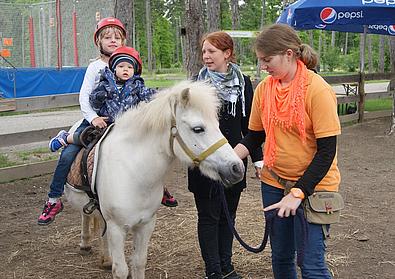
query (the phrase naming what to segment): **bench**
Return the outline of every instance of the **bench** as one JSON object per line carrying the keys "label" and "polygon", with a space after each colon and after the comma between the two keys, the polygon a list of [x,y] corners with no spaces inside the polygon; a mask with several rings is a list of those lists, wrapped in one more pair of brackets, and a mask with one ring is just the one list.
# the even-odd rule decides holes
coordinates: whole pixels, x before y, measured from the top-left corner
{"label": "bench", "polygon": [[[354,101],[354,103],[350,103],[340,104],[338,106],[338,114],[352,114],[356,112],[357,110],[357,105]],[[359,84],[357,83],[342,83],[342,85],[345,91],[347,97],[348,96],[351,94],[354,95],[358,95],[358,90]]]}
{"label": "bench", "polygon": [[359,84],[357,83],[342,83],[343,86],[346,94],[348,97],[351,94],[357,95],[358,93],[358,88]]}

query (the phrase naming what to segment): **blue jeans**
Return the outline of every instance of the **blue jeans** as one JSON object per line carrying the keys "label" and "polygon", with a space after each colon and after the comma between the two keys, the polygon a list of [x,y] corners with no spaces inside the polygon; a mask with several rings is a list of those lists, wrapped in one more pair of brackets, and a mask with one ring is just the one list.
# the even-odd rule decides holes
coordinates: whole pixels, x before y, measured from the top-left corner
{"label": "blue jeans", "polygon": [[[291,216],[287,218],[275,218],[270,237],[270,242],[272,250],[272,266],[274,278],[279,279],[297,279],[296,262],[296,248],[302,237],[301,227],[297,218]],[[302,279],[328,279],[332,278],[325,262],[325,252],[326,250],[325,239],[321,225],[308,223],[308,239],[304,249],[304,259],[301,268]],[[264,208],[278,202],[283,198],[284,194],[283,190],[269,185],[262,182],[261,188]],[[329,232],[329,224],[327,228]]]}
{"label": "blue jeans", "polygon": [[[61,197],[64,191],[64,186],[66,182],[68,174],[73,163],[82,146],[77,144],[69,144],[61,153],[60,157],[53,176],[52,181],[50,185],[50,191],[48,194],[48,198],[57,198]],[[73,134],[80,134],[84,129],[90,125],[88,121],[84,119],[80,125]]]}

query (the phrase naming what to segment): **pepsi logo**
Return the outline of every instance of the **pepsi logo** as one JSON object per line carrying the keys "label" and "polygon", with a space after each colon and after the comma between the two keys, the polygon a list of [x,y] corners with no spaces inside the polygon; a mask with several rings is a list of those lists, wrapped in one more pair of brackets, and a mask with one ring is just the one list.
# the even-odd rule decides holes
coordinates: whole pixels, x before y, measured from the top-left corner
{"label": "pepsi logo", "polygon": [[320,13],[320,18],[324,23],[329,24],[333,23],[337,18],[337,13],[334,9],[330,7],[325,7]]}
{"label": "pepsi logo", "polygon": [[326,26],[326,24],[319,24],[314,26],[318,29],[324,29]]}
{"label": "pepsi logo", "polygon": [[388,33],[391,35],[395,35],[395,25],[389,25],[388,28]]}

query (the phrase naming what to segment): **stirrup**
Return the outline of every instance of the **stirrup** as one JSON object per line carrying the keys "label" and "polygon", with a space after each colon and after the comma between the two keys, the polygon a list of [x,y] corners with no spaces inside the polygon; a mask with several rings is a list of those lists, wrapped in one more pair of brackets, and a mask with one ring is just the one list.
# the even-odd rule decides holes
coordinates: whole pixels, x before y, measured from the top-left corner
{"label": "stirrup", "polygon": [[92,214],[94,211],[95,210],[98,208],[98,204],[97,200],[93,199],[89,199],[91,200],[83,207],[83,212],[88,215]]}

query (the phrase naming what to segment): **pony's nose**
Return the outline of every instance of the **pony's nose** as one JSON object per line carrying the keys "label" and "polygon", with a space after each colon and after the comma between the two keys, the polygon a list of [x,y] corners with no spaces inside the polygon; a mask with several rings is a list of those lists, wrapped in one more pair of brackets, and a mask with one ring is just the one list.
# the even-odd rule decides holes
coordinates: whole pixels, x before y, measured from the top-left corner
{"label": "pony's nose", "polygon": [[237,176],[241,174],[244,174],[244,164],[236,163],[235,163],[232,165],[232,169],[233,175]]}

